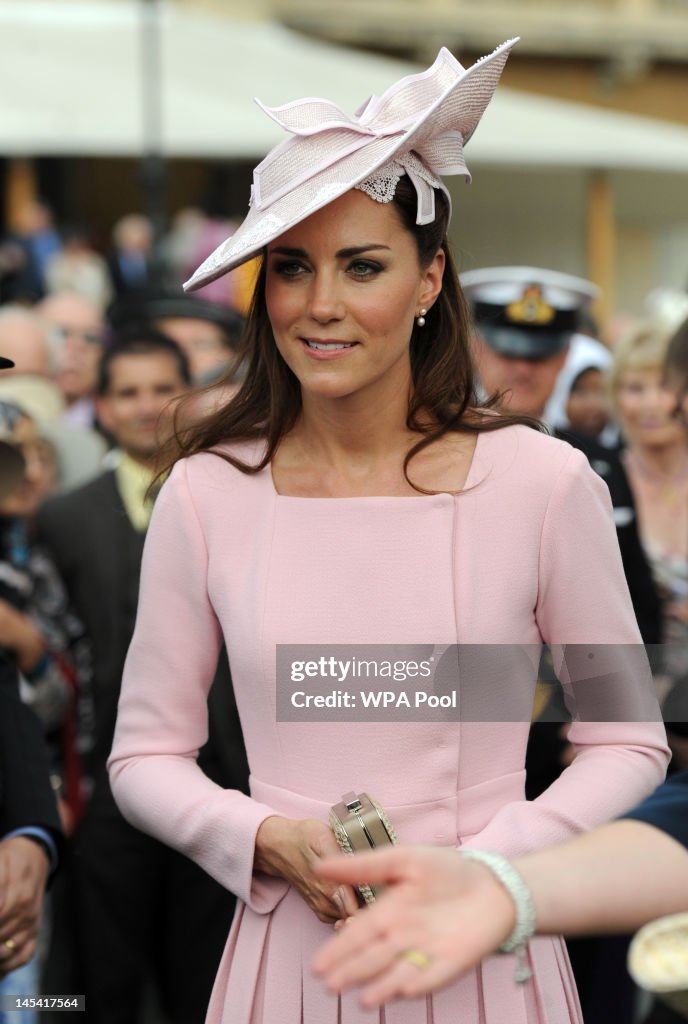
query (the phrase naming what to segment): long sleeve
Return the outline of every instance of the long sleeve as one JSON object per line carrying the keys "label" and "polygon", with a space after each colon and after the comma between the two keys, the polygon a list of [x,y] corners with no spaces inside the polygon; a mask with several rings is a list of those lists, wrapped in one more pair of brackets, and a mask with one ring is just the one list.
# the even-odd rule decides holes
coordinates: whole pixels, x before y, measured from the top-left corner
{"label": "long sleeve", "polygon": [[192,858],[213,877],[260,913],[271,910],[287,889],[283,881],[253,874],[254,839],[261,822],[275,811],[235,790],[224,790],[208,779],[196,764],[197,752],[207,739],[207,696],[215,671],[221,638],[220,627],[207,591],[208,557],[204,536],[188,482],[188,460],[177,463],[157,500],[145,545],[136,628],[126,661],[114,743],[109,765],[113,793],[122,812],[132,824]]}
{"label": "long sleeve", "polygon": [[0,650],[0,839],[11,833],[34,828],[46,831],[57,846],[61,841],[61,831],[54,794],[50,785],[48,758],[40,724],[33,712],[22,703],[19,696],[16,669]]}
{"label": "long sleeve", "polygon": [[552,487],[541,533],[536,617],[542,637],[551,647],[573,718],[568,738],[576,750],[575,760],[545,792],[532,802],[522,801],[506,804],[467,845],[491,849],[512,857],[556,842],[622,814],[652,791],[664,778],[670,753],[641,638],[637,628],[620,560],[608,491],[580,452],[570,450]]}
{"label": "long sleeve", "polygon": [[624,817],[648,823],[662,830],[684,845],[688,850],[688,771],[684,770],[673,776],[641,804],[625,814]]}

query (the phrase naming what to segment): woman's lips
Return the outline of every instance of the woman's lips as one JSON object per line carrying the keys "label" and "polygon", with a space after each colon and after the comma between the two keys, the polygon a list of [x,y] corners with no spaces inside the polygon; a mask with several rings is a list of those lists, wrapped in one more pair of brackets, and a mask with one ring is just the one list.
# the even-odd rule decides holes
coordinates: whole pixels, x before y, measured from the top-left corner
{"label": "woman's lips", "polygon": [[304,349],[310,357],[320,361],[341,358],[354,349],[359,344],[356,342],[345,342],[332,340],[310,339],[302,338],[301,341]]}

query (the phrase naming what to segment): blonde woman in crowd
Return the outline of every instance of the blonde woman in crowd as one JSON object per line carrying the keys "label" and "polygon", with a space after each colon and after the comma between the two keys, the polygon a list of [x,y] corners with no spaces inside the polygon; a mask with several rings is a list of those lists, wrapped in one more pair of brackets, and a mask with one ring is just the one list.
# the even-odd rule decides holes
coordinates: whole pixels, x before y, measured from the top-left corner
{"label": "blonde woman in crowd", "polygon": [[611,389],[617,418],[625,446],[622,457],[635,500],[641,539],[663,602],[662,640],[665,645],[664,668],[670,679],[680,678],[688,671],[688,433],[681,417],[677,415],[675,392],[665,384],[664,367],[671,335],[666,325],[648,322],[636,327],[616,344],[611,374]]}

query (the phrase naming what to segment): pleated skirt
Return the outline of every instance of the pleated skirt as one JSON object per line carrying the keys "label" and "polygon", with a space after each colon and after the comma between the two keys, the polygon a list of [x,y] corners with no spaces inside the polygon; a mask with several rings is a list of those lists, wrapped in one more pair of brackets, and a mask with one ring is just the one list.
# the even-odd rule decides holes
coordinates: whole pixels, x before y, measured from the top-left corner
{"label": "pleated skirt", "polygon": [[583,1024],[580,1007],[566,949],[561,938],[544,936],[532,939],[528,951],[533,976],[526,984],[514,982],[515,957],[507,955],[487,958],[478,968],[440,992],[426,998],[394,1002],[377,1011],[362,1010],[355,990],[336,996],[327,991],[322,981],[312,975],[311,964],[317,950],[333,933],[332,926],[320,923],[295,890],[290,889],[270,914],[257,914],[243,903],[239,905],[219,969],[205,1024]]}

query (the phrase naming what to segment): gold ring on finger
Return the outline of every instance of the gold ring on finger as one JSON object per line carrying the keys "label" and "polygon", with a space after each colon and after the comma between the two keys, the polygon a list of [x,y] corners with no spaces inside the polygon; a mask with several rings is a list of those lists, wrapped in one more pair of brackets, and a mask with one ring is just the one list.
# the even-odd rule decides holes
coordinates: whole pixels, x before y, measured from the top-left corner
{"label": "gold ring on finger", "polygon": [[5,940],[4,944],[5,948],[11,952],[16,949],[16,943],[12,938]]}
{"label": "gold ring on finger", "polygon": [[402,958],[408,962],[413,964],[421,970],[427,969],[431,963],[431,958],[428,954],[421,950],[412,948],[406,950],[401,954]]}

